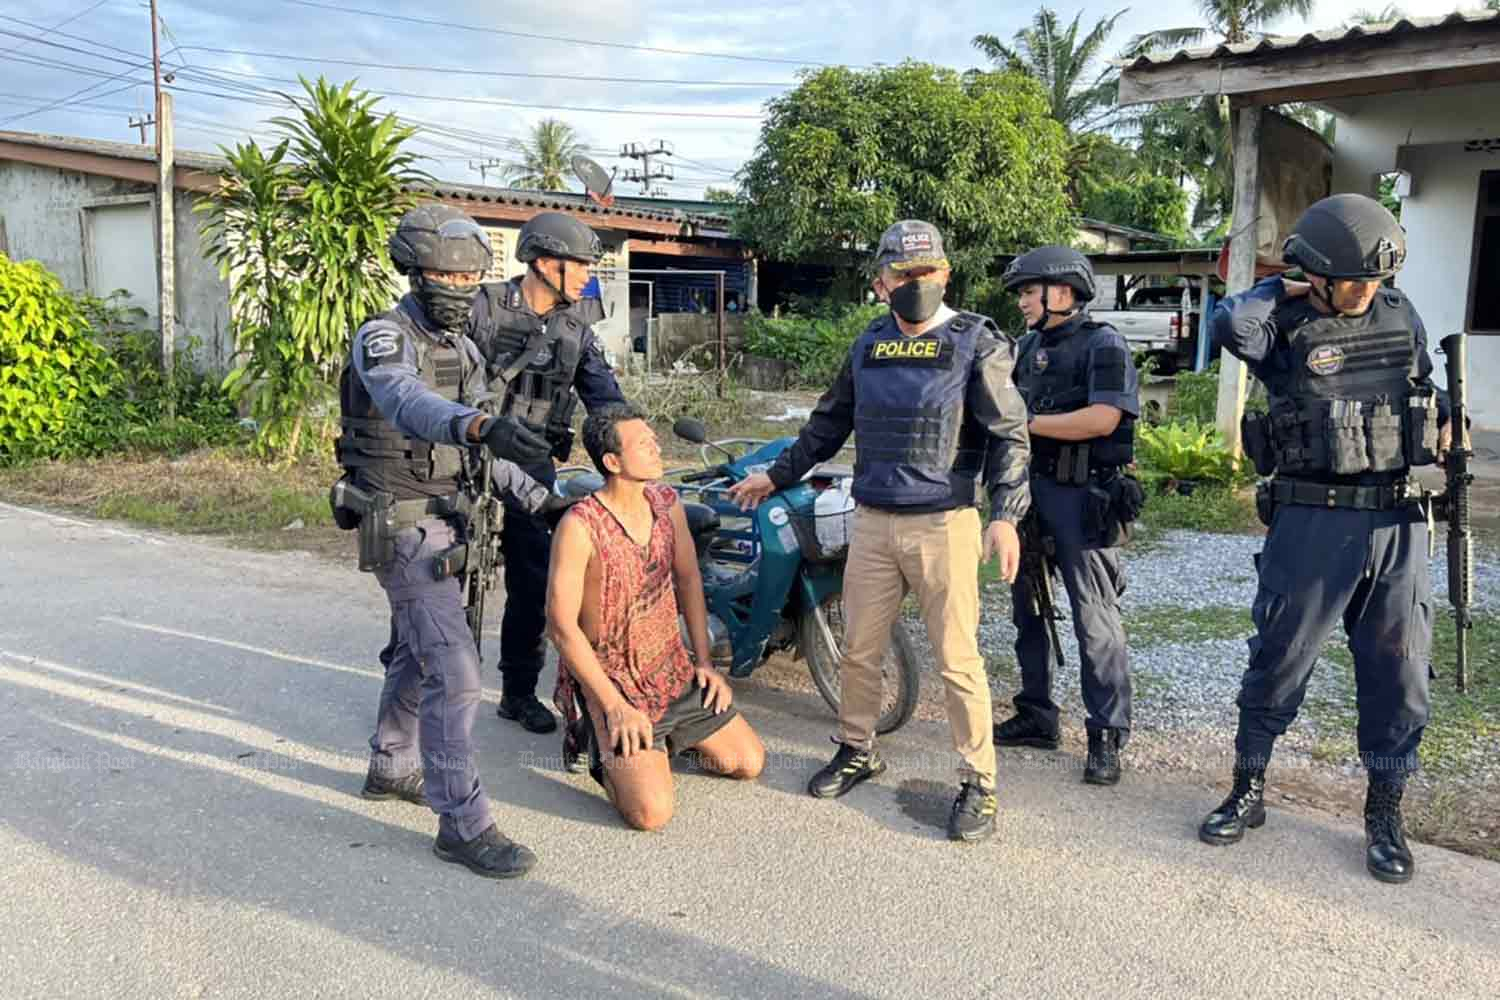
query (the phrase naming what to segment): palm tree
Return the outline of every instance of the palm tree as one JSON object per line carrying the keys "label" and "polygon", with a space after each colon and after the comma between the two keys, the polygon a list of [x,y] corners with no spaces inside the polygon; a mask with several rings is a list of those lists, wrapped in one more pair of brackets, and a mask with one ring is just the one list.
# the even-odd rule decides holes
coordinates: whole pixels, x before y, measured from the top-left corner
{"label": "palm tree", "polygon": [[1315,0],[1199,0],[1199,9],[1206,22],[1205,26],[1164,29],[1137,36],[1127,50],[1127,57],[1158,49],[1179,48],[1200,44],[1210,35],[1219,35],[1225,43],[1234,44],[1247,41],[1262,33],[1259,29],[1283,17],[1295,14],[1305,19],[1311,15]]}
{"label": "palm tree", "polygon": [[1061,28],[1056,12],[1043,6],[1035,15],[1031,26],[1016,33],[1010,46],[991,33],[974,36],[973,43],[997,68],[1024,73],[1038,80],[1047,91],[1051,116],[1072,132],[1084,132],[1099,127],[1113,110],[1117,93],[1117,73],[1108,65],[1088,83],[1090,68],[1123,10],[1100,20],[1080,39],[1080,14],[1065,28]]}
{"label": "palm tree", "polygon": [[507,183],[524,188],[553,191],[568,190],[564,175],[571,172],[571,159],[583,150],[582,141],[573,127],[559,120],[549,118],[538,122],[533,128],[529,140],[520,140],[517,145],[520,158],[507,165],[504,174]]}
{"label": "palm tree", "polygon": [[1365,9],[1359,9],[1352,13],[1344,22],[1344,27],[1347,28],[1392,22],[1402,19],[1405,15],[1404,11],[1396,4],[1392,3],[1379,10]]}

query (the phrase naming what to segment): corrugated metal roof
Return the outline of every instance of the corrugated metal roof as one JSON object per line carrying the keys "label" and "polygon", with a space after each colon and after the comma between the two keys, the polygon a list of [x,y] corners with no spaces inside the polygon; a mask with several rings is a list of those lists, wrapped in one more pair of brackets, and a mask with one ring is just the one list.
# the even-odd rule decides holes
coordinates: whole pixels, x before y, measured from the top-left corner
{"label": "corrugated metal roof", "polygon": [[[618,202],[612,209],[603,209],[583,194],[535,191],[447,182],[439,180],[435,184],[409,184],[408,190],[429,192],[438,196],[487,203],[562,210],[584,214],[603,214],[661,222],[705,224],[714,229],[727,229],[729,220],[721,215],[690,213],[679,210],[653,210]],[[154,146],[78,137],[0,130],[0,140],[19,144],[147,162],[155,162]],[[186,169],[217,173],[227,168],[227,160],[222,155],[179,149],[174,152],[176,165]]]}
{"label": "corrugated metal roof", "polygon": [[1402,18],[1395,21],[1341,28],[1295,36],[1266,35],[1246,42],[1194,49],[1148,53],[1120,64],[1125,70],[1142,69],[1177,63],[1245,56],[1343,43],[1365,38],[1394,36],[1455,26],[1490,23],[1500,29],[1500,11],[1492,10],[1459,11],[1443,16],[1416,18]]}

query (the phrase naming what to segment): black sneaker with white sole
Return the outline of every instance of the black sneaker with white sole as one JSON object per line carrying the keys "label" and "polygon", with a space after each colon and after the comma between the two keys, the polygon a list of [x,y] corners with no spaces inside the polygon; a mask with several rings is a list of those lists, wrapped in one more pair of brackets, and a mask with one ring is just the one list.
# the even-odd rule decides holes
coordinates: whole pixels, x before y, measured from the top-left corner
{"label": "black sneaker with white sole", "polygon": [[840,743],[839,748],[831,762],[813,776],[808,785],[809,795],[820,798],[835,798],[845,794],[858,784],[886,771],[886,765],[878,756],[873,748],[866,750]]}

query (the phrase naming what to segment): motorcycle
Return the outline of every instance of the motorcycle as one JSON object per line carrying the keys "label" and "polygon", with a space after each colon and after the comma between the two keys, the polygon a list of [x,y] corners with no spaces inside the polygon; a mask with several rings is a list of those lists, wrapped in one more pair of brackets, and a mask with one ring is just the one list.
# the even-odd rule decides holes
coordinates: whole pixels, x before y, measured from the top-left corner
{"label": "motorcycle", "polygon": [[[795,439],[735,438],[709,441],[702,422],[686,417],[673,424],[676,436],[699,446],[704,468],[669,470],[666,477],[680,497],[697,552],[707,606],[713,665],[735,678],[747,677],[775,653],[789,650],[807,662],[816,689],[836,714],[840,703],[839,668],[845,624],[841,594],[853,505],[847,491],[851,471],[824,466],[796,484],[769,497],[753,511],[743,511],[727,496],[730,485],[768,468]],[[917,652],[903,622],[895,622],[883,667],[883,698],[875,730],[884,735],[904,725],[914,713],[919,689]],[[560,469],[557,489],[563,496],[586,496],[604,485],[599,473],[580,467]]]}

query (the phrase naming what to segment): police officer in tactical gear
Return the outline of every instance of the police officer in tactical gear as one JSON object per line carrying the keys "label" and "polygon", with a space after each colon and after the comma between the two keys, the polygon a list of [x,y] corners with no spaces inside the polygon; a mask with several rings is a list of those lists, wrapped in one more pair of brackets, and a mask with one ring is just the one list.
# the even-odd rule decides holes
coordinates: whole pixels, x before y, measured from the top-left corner
{"label": "police officer in tactical gear", "polygon": [[[1133,460],[1134,424],[1139,414],[1138,379],[1127,344],[1112,326],[1091,320],[1086,308],[1097,292],[1092,267],[1080,252],[1063,246],[1044,246],[1017,257],[1002,275],[1005,289],[1018,292],[1019,306],[1030,330],[1018,343],[1015,379],[1030,412],[1032,508],[1068,596],[1079,653],[1088,745],[1084,781],[1109,786],[1120,780],[1119,753],[1131,726],[1131,686],[1118,601],[1126,584],[1119,548],[1139,507],[1139,486],[1121,470]],[[1056,749],[1059,742],[1059,710],[1051,695],[1059,655],[1049,638],[1049,624],[1027,598],[1031,581],[1024,570],[1012,593],[1021,689],[1014,699],[1016,714],[993,727],[995,744]]]}
{"label": "police officer in tactical gear", "polygon": [[[524,466],[529,475],[549,486],[556,480],[553,458],[566,459],[573,445],[572,419],[579,397],[590,412],[625,399],[586,318],[598,315],[581,294],[590,281],[590,268],[601,258],[600,240],[586,224],[562,212],[544,212],[527,221],[519,233],[515,258],[528,266],[524,275],[506,282],[483,285],[468,330],[486,359],[490,389],[501,402],[500,413],[520,419],[545,434],[549,453]],[[552,535],[547,523],[509,505],[502,535],[506,591],[498,667],[502,675],[502,698],[497,714],[539,734],[556,729],[556,718],[534,693],[544,661],[545,595]]]}
{"label": "police officer in tactical gear", "polygon": [[[842,592],[847,623],[840,672],[839,747],[831,763],[810,779],[808,793],[821,798],[838,797],[886,768],[874,749],[875,725],[882,699],[882,665],[905,593],[915,592],[947,693],[947,708],[962,784],[947,821],[949,838],[968,842],[985,838],[995,830],[995,752],[990,737],[992,713],[989,684],[977,643],[979,564],[999,552],[1003,578],[1013,580],[1020,556],[1016,525],[1028,507],[1026,409],[1012,382],[1013,348],[989,318],[948,308],[943,301],[950,271],[941,236],[928,222],[902,221],[889,228],[878,245],[874,290],[892,309],[857,338],[835,383],[820,400],[796,442],[763,474],[751,475],[729,491],[744,506],[753,506],[776,490],[786,488],[837,453],[852,432],[857,436],[853,496],[857,504]],[[978,508],[981,484],[988,495],[990,524],[982,529]]]}
{"label": "police officer in tactical gear", "polygon": [[1336,624],[1343,622],[1355,663],[1358,745],[1369,779],[1365,810],[1367,869],[1382,882],[1407,882],[1415,871],[1399,812],[1407,774],[1418,766],[1417,749],[1427,721],[1432,605],[1427,552],[1429,529],[1420,490],[1408,479],[1409,469],[1438,461],[1446,407],[1432,385],[1424,326],[1405,294],[1381,284],[1399,270],[1405,257],[1404,233],[1393,216],[1374,199],[1345,193],[1321,200],[1305,211],[1282,249],[1285,260],[1303,271],[1306,282],[1273,276],[1222,303],[1213,317],[1214,339],[1244,362],[1268,388],[1269,414],[1247,416],[1242,426],[1246,451],[1262,475],[1272,475],[1256,499],[1270,531],[1257,561],[1259,578],[1248,667],[1241,684],[1232,791],[1199,827],[1202,841],[1229,845],[1265,822],[1264,778],[1274,742],[1295,718],[1320,650]]}
{"label": "police officer in tactical gear", "polygon": [[495,463],[496,485],[509,502],[543,514],[565,503],[511,462],[533,463],[548,452],[548,442],[512,416],[486,417],[474,406],[485,394],[482,357],[463,331],[481,277],[492,261],[490,244],[482,229],[460,212],[439,204],[425,204],[406,213],[388,242],[393,262],[409,280],[411,290],[391,311],[360,326],[340,386],[342,431],[336,453],[345,475],[335,487],[335,515],[342,526],[360,528],[361,568],[372,569],[391,603],[391,639],[381,656],[386,672],[363,796],[373,799],[399,799],[430,806],[440,817],[434,853],[490,878],[522,875],[536,863],[534,853],[499,833],[477,776],[470,734],[481,691],[480,666],[455,577],[436,578],[433,557],[464,537],[464,494],[479,466],[471,452],[482,444],[504,461]]}

